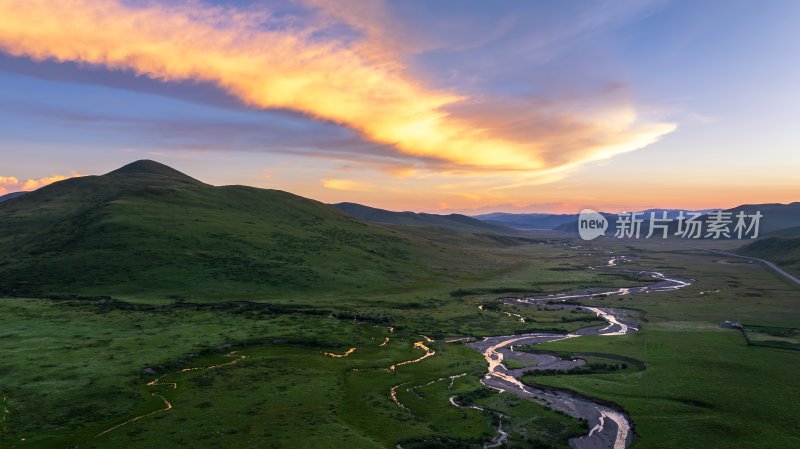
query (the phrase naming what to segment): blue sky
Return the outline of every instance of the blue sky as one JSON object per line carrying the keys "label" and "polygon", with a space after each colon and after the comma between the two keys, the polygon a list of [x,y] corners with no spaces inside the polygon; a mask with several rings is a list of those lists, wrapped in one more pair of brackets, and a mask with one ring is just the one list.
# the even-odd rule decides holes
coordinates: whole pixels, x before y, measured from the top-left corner
{"label": "blue sky", "polygon": [[44,0],[4,3],[0,29],[0,194],[64,176],[102,173],[139,158],[157,159],[212,184],[243,184],[282,189],[324,201],[355,201],[386,208],[437,211],[572,211],[587,207],[623,210],[642,207],[720,207],[759,202],[787,202],[800,199],[800,135],[795,131],[800,114],[800,30],[800,3],[792,1],[506,1],[367,1],[299,0],[292,2],[104,2],[102,9],[92,0],[79,0],[69,11]]}

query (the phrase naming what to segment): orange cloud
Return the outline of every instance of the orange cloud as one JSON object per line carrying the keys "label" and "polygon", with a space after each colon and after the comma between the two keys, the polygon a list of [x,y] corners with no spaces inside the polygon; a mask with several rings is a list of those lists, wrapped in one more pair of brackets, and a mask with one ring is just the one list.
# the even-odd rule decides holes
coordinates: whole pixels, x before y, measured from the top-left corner
{"label": "orange cloud", "polygon": [[[22,186],[22,190],[34,190],[49,184],[70,178],[68,176],[56,175],[55,176],[39,178],[40,179],[29,179],[24,182]],[[73,174],[72,177],[77,176],[77,174]]]}
{"label": "orange cloud", "polygon": [[83,176],[74,172],[69,176],[57,175],[35,179],[28,179],[23,181],[15,177],[0,176],[0,194],[18,191],[28,191],[35,190],[44,186],[73,177]]}
{"label": "orange cloud", "polygon": [[[201,81],[214,83],[252,107],[290,109],[352,128],[374,142],[390,145],[406,155],[443,161],[445,166],[466,172],[483,171],[515,171],[529,173],[559,170],[644,147],[675,128],[673,124],[639,124],[634,107],[624,104],[613,106],[599,118],[573,114],[530,113],[537,105],[520,105],[532,122],[546,125],[527,128],[524,122],[494,123],[503,114],[495,107],[504,107],[464,93],[431,88],[410,74],[400,55],[380,35],[379,21],[389,20],[380,8],[374,7],[363,14],[351,14],[322,0],[305,0],[320,16],[303,25],[270,26],[280,21],[263,10],[256,12],[193,2],[160,4],[146,1],[135,3],[110,0],[73,0],[59,3],[48,0],[5,0],[0,3],[0,49],[12,55],[40,60],[72,61],[132,72],[163,81]],[[362,41],[320,40],[313,32],[335,20],[343,20],[365,31]]]}
{"label": "orange cloud", "polygon": [[14,177],[10,177],[0,176],[0,195],[7,194],[5,193],[13,192],[16,186],[19,185],[19,180]]}

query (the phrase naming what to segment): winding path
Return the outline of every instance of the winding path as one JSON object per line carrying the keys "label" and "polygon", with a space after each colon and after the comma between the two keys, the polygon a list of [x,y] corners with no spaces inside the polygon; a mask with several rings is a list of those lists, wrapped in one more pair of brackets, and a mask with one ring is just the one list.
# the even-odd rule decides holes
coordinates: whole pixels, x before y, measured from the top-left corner
{"label": "winding path", "polygon": [[[576,418],[588,420],[589,434],[569,440],[570,446],[575,449],[627,449],[633,437],[630,421],[625,413],[600,402],[571,392],[545,387],[537,387],[524,384],[520,379],[527,372],[546,369],[556,369],[567,370],[582,365],[584,361],[574,360],[564,360],[551,355],[539,354],[515,353],[513,345],[532,345],[592,335],[616,336],[628,334],[637,330],[627,310],[584,306],[565,303],[569,300],[597,297],[669,291],[679,289],[691,285],[692,280],[670,277],[660,272],[639,270],[631,272],[652,277],[657,281],[650,285],[593,292],[578,292],[526,298],[501,298],[505,302],[520,305],[534,305],[538,307],[555,307],[593,313],[607,322],[605,327],[597,330],[597,326],[584,328],[568,334],[536,333],[518,335],[485,337],[482,341],[467,344],[482,353],[489,365],[488,369],[481,382],[488,387],[529,399]],[[512,356],[518,361],[528,359],[530,365],[520,369],[509,369],[503,364],[504,358]],[[612,258],[607,265],[611,267],[627,260],[623,256]]]}
{"label": "winding path", "polygon": [[[177,382],[161,382],[165,377],[173,375],[192,371],[209,370],[236,364],[247,358],[247,356],[235,354],[238,351],[234,351],[224,355],[233,358],[233,361],[206,366],[194,367],[188,368],[184,368],[174,372],[169,372],[154,379],[146,384],[147,387],[166,386],[170,386],[173,390],[178,388]],[[155,392],[150,394],[164,402],[164,408],[140,415],[134,417],[104,430],[94,437],[100,437],[122,427],[146,417],[171,410],[175,406],[164,396]],[[73,449],[77,448],[79,446],[74,446]]]}

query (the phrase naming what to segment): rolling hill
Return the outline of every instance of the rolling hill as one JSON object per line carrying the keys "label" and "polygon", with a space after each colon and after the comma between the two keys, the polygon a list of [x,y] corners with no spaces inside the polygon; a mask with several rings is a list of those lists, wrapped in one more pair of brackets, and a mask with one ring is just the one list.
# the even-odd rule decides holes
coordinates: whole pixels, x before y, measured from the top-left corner
{"label": "rolling hill", "polygon": [[138,161],[104,175],[74,178],[55,183],[0,205],[0,294],[16,296],[81,295],[132,297],[257,298],[339,291],[368,291],[378,285],[408,286],[484,269],[470,248],[452,246],[386,226],[364,222],[325,204],[281,191],[239,186],[214,187],[154,161]]}
{"label": "rolling hill", "polygon": [[800,238],[767,237],[758,240],[742,247],[737,252],[744,255],[766,259],[779,265],[787,271],[796,275],[800,275]]}
{"label": "rolling hill", "polygon": [[[768,260],[777,264],[787,271],[793,274],[800,275],[800,226],[795,226],[790,228],[783,228],[776,231],[767,232],[762,238],[741,247],[737,252],[746,256],[757,257]],[[798,204],[793,202],[790,206]]]}
{"label": "rolling hill", "polygon": [[763,236],[767,237],[772,237],[795,238],[800,238],[800,226],[795,226],[797,227],[786,228],[775,231],[769,232]]}
{"label": "rolling hill", "polygon": [[512,235],[518,233],[513,229],[503,225],[485,222],[465,215],[457,214],[442,215],[426,213],[404,212],[398,212],[385,210],[354,203],[345,202],[331,205],[334,207],[364,221],[387,224],[438,228],[452,231],[474,233],[490,233]]}
{"label": "rolling hill", "polygon": [[13,192],[0,196],[0,202],[6,201],[23,195],[28,192]]}

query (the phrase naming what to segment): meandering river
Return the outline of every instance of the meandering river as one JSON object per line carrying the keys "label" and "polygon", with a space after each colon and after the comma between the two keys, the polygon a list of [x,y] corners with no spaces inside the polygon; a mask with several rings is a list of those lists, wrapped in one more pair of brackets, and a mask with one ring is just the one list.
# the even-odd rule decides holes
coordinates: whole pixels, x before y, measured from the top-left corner
{"label": "meandering river", "polygon": [[[624,309],[576,305],[572,300],[640,293],[664,292],[679,289],[692,284],[692,280],[669,276],[661,272],[641,270],[623,270],[615,268],[621,263],[630,261],[624,256],[617,256],[608,261],[606,268],[652,278],[654,282],[649,285],[566,293],[544,296],[520,298],[500,298],[505,302],[517,305],[580,311],[594,314],[606,322],[605,327],[595,326],[580,329],[568,334],[540,333],[486,337],[479,341],[466,344],[484,355],[489,367],[481,382],[488,387],[532,400],[573,417],[586,420],[588,424],[588,434],[569,440],[573,449],[626,449],[631,443],[633,435],[629,418],[624,412],[602,402],[570,392],[547,387],[526,385],[520,380],[525,373],[548,369],[567,370],[583,365],[583,360],[565,360],[553,355],[514,351],[514,346],[539,344],[591,335],[618,336],[637,331],[635,322]],[[232,357],[231,361],[214,365],[182,369],[176,372],[164,374],[149,382],[147,386],[169,386],[176,390],[178,383],[162,381],[165,377],[181,372],[212,369],[235,364],[247,357],[232,352],[226,355]],[[423,335],[422,340],[414,343],[414,348],[425,352],[420,357],[391,365],[387,370],[394,371],[400,366],[419,362],[436,354],[426,343],[433,343],[432,339]],[[143,418],[170,410],[174,406],[167,398],[157,393],[152,394],[164,402],[163,408],[124,421],[99,433],[98,437]],[[500,424],[497,436],[484,446],[488,448],[501,446],[509,435]],[[506,358],[513,356],[516,362],[523,360],[526,367],[518,369],[508,369],[503,362]],[[351,348],[343,353],[323,353],[327,357],[342,358],[350,356],[358,348]],[[397,398],[396,390],[402,384],[391,387],[390,396],[399,407],[406,408]],[[474,405],[463,405],[458,403],[456,397],[451,397],[449,402],[456,407],[481,408]],[[450,379],[450,388],[455,379],[466,374],[433,380],[433,382]],[[523,323],[525,317],[510,313]],[[379,346],[384,347],[389,341],[388,336]],[[457,342],[465,339],[451,339],[446,342]]]}
{"label": "meandering river", "polygon": [[[637,331],[634,321],[624,309],[583,306],[565,303],[572,300],[640,293],[649,293],[676,290],[692,284],[692,280],[668,276],[661,272],[641,270],[617,270],[650,277],[655,281],[651,285],[583,292],[575,292],[527,298],[501,298],[502,301],[522,306],[550,307],[594,313],[608,324],[600,329],[596,326],[584,328],[568,334],[536,333],[518,335],[485,337],[482,341],[467,344],[483,354],[490,367],[481,382],[488,387],[532,400],[579,419],[585,419],[588,423],[588,433],[582,437],[570,439],[570,446],[575,449],[626,449],[631,443],[633,434],[628,416],[622,411],[598,401],[566,391],[551,388],[526,385],[520,380],[525,373],[548,369],[568,370],[584,364],[579,360],[567,360],[548,354],[515,353],[514,346],[539,344],[591,335],[618,336]],[[505,358],[513,355],[516,361],[527,359],[529,366],[519,369],[509,369],[503,363]],[[628,260],[623,256],[611,258],[607,267],[613,267]]]}

